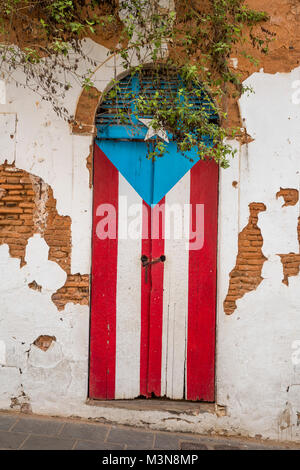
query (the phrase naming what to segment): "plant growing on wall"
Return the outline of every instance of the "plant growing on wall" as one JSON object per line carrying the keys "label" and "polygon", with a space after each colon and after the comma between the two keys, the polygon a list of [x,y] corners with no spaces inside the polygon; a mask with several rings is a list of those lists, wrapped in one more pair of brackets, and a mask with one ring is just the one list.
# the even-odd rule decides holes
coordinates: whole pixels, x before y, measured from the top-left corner
{"label": "plant growing on wall", "polygon": [[[103,42],[111,40],[110,53],[119,53],[124,67],[133,75],[141,73],[143,64],[151,63],[151,85],[156,91],[140,90],[138,96],[131,92],[126,98],[133,100],[136,115],[151,116],[153,128],[163,127],[174,135],[179,150],[183,152],[195,147],[200,158],[214,158],[221,166],[226,167],[234,151],[226,141],[226,137],[236,136],[240,129],[228,129],[226,125],[227,118],[225,100],[229,93],[237,97],[247,90],[243,85],[239,75],[231,64],[232,54],[237,45],[241,46],[249,42],[263,54],[267,53],[269,43],[273,38],[268,30],[261,26],[268,18],[265,13],[248,8],[243,0],[175,0],[174,8],[169,8],[171,2],[155,0],[2,0],[0,7],[0,72],[16,80],[17,84],[33,89],[42,95],[43,99],[50,101],[58,114],[67,119],[72,119],[60,101],[76,79],[86,88],[92,87],[92,70],[97,64],[84,49],[82,39],[87,36]],[[165,149],[164,143],[158,139],[150,158],[163,156]],[[111,100],[118,96],[118,81],[108,93]],[[20,69],[24,72],[24,83],[15,78],[14,71]],[[166,84],[174,82],[175,75],[178,81],[177,89],[166,88]],[[209,92],[209,110],[207,99],[203,99],[203,89]],[[192,103],[196,96],[202,104],[195,107]],[[120,111],[119,118],[125,120],[130,118]],[[209,139],[214,145],[209,148],[203,143]],[[252,56],[244,52],[250,61],[254,61]],[[161,93],[162,79],[164,83],[164,94]]]}

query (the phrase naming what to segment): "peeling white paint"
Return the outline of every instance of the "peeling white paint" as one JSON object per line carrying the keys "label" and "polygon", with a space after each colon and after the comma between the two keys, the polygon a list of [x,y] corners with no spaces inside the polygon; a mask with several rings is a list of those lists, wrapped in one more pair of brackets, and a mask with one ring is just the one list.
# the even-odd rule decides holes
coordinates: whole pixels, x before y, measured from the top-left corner
{"label": "peeling white paint", "polygon": [[28,356],[28,365],[36,368],[51,369],[56,367],[63,361],[63,357],[62,348],[56,341],[53,341],[47,351],[42,350],[33,344],[30,349]]}
{"label": "peeling white paint", "polygon": [[15,159],[16,139],[16,113],[4,113],[0,112],[0,127],[1,131],[0,136],[0,160],[1,162],[6,160],[9,163],[13,163]]}
{"label": "peeling white paint", "polygon": [[6,104],[6,85],[5,80],[0,80],[0,104]]}
{"label": "peeling white paint", "polygon": [[[299,253],[299,245],[297,237],[297,225],[300,205],[282,207],[282,198],[276,199],[276,194],[280,187],[299,189],[300,151],[300,135],[299,131],[300,107],[293,104],[291,98],[291,83],[299,74],[299,69],[287,74],[272,75],[261,73],[252,75],[246,82],[255,92],[240,99],[240,107],[247,131],[255,140],[242,148],[239,160],[239,171],[236,164],[228,173],[222,170],[220,198],[219,266],[219,306],[217,332],[217,378],[218,402],[227,406],[231,416],[239,419],[239,426],[251,433],[274,438],[299,440],[300,435],[296,425],[296,414],[299,404],[291,394],[293,379],[292,346],[294,340],[300,339],[300,301],[299,297],[300,277],[289,277],[289,288],[282,283],[283,275],[282,265],[278,255],[291,252]],[[228,288],[229,273],[234,266],[238,234],[247,223],[249,215],[248,205],[252,202],[263,202],[267,208],[265,212],[260,213],[258,225],[261,230],[264,242],[262,250],[267,259],[263,266],[262,275],[264,279],[257,289],[237,301],[237,310],[227,318],[223,312],[222,304]],[[280,416],[286,415],[287,403],[291,414],[289,429],[283,432],[278,424]],[[230,176],[239,183],[238,190],[230,188]],[[232,216],[224,217],[229,211],[233,212]],[[234,230],[237,219],[239,226]]]}
{"label": "peeling white paint", "polygon": [[44,293],[50,292],[53,293],[58,289],[63,286],[66,280],[67,276],[64,270],[55,262],[48,260],[48,256],[49,248],[45,240],[38,234],[36,234],[28,240],[25,259],[26,264],[21,270],[24,275],[27,284],[35,280],[42,288]]}
{"label": "peeling white paint", "polygon": [[5,341],[1,340],[0,341],[0,365],[6,365],[6,346]]}

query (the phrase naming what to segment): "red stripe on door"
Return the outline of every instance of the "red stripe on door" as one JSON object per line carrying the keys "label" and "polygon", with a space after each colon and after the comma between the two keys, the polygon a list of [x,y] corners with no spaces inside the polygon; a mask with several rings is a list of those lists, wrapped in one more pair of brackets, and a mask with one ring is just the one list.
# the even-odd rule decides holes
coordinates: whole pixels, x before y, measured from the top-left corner
{"label": "red stripe on door", "polygon": [[[164,266],[163,261],[152,265],[150,269],[151,274],[150,279],[151,284],[150,305],[149,332],[149,354],[148,377],[148,381],[147,390],[149,396],[153,395],[159,397],[161,393],[161,375],[162,353],[162,340],[163,318],[163,288]],[[164,254],[165,215],[165,197],[151,210],[151,236],[152,240],[151,251],[151,260],[159,258]]]}
{"label": "red stripe on door", "polygon": [[196,229],[196,204],[204,204],[204,244],[201,249],[193,250],[192,240],[190,241],[189,264],[189,290],[188,315],[187,362],[186,381],[187,389],[186,400],[195,400],[214,401],[215,353],[215,321],[216,299],[216,273],[217,251],[218,189],[218,165],[213,161],[199,161],[191,170],[190,198],[191,210],[191,224],[190,233]]}
{"label": "red stripe on door", "polygon": [[[118,171],[97,145],[95,143],[94,148],[94,189],[93,222],[92,253],[93,253],[92,272],[90,346],[90,371],[89,394],[90,398],[105,399],[113,399],[115,395],[115,373],[116,351],[116,297],[117,281],[118,219],[118,182],[119,178]],[[115,227],[115,236],[99,239],[96,232],[99,228],[99,223],[106,217],[109,225],[107,229],[111,229],[112,236]],[[101,212],[99,206],[103,204],[111,205],[106,207],[108,211]],[[105,216],[100,219],[100,215]]]}
{"label": "red stripe on door", "polygon": [[[150,271],[149,267],[147,274],[144,268],[141,264],[141,335],[140,358],[140,394],[145,397],[149,396],[147,389],[148,374],[149,354],[149,339],[150,317],[150,302],[151,286]],[[147,256],[147,258],[151,259],[151,209],[148,204],[143,201],[142,233],[142,255]]]}

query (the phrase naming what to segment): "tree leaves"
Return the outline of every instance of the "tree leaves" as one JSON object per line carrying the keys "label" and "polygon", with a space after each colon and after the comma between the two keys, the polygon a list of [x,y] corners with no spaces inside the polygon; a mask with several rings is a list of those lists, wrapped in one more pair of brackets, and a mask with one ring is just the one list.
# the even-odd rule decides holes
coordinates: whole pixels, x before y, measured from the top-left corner
{"label": "tree leaves", "polygon": [[[267,29],[261,27],[261,35],[256,33],[255,26],[268,18],[266,13],[248,8],[242,0],[209,0],[202,2],[195,0],[176,0],[176,12],[162,8],[158,0],[59,0],[2,0],[0,6],[0,72],[12,76],[12,71],[21,69],[25,76],[25,83],[16,83],[38,92],[43,99],[51,103],[56,113],[68,121],[72,119],[62,102],[74,81],[79,82],[84,89],[93,87],[92,70],[98,63],[84,52],[81,40],[86,36],[96,34],[100,27],[104,32],[111,28],[112,34],[119,35],[120,16],[124,26],[117,47],[108,52],[119,54],[123,67],[133,75],[141,72],[143,64],[152,63],[152,84],[158,91],[150,96],[144,89],[130,99],[135,100],[136,112],[153,116],[153,126],[165,126],[176,138],[178,149],[183,152],[197,146],[198,156],[213,158],[223,167],[228,166],[229,159],[236,153],[226,142],[226,136],[235,135],[237,129],[226,130],[221,124],[228,118],[222,107],[223,98],[228,94],[228,85],[234,87],[236,96],[247,90],[242,84],[240,76],[229,64],[231,53],[235,45],[249,40],[252,45],[263,53],[267,52],[269,42],[275,38]],[[162,67],[165,82],[174,80],[174,71],[180,74],[183,85],[174,93],[173,89],[165,90],[165,97],[159,93]],[[200,98],[203,89],[210,92],[210,105],[214,114],[219,116],[218,124],[207,112],[207,106],[195,108],[193,101],[195,96]],[[158,140],[153,157],[162,157],[165,150],[164,144]],[[203,138],[210,138],[215,145],[208,150]],[[125,122],[127,113],[121,108],[118,117]],[[110,91],[112,99],[117,95],[118,85],[116,81],[116,87]],[[22,49],[11,44],[21,44],[25,36],[27,43]],[[254,63],[255,59],[245,52],[245,57]]]}

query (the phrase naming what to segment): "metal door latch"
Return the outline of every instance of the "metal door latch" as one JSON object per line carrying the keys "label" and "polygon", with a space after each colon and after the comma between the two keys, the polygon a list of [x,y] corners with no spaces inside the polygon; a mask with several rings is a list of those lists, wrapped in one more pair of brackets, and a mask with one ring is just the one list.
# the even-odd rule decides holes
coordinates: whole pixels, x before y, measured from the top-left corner
{"label": "metal door latch", "polygon": [[145,269],[145,283],[147,283],[148,279],[148,272],[149,266],[160,262],[165,262],[166,258],[166,256],[164,255],[162,255],[158,258],[151,260],[145,255],[142,255],[141,259],[142,265]]}

